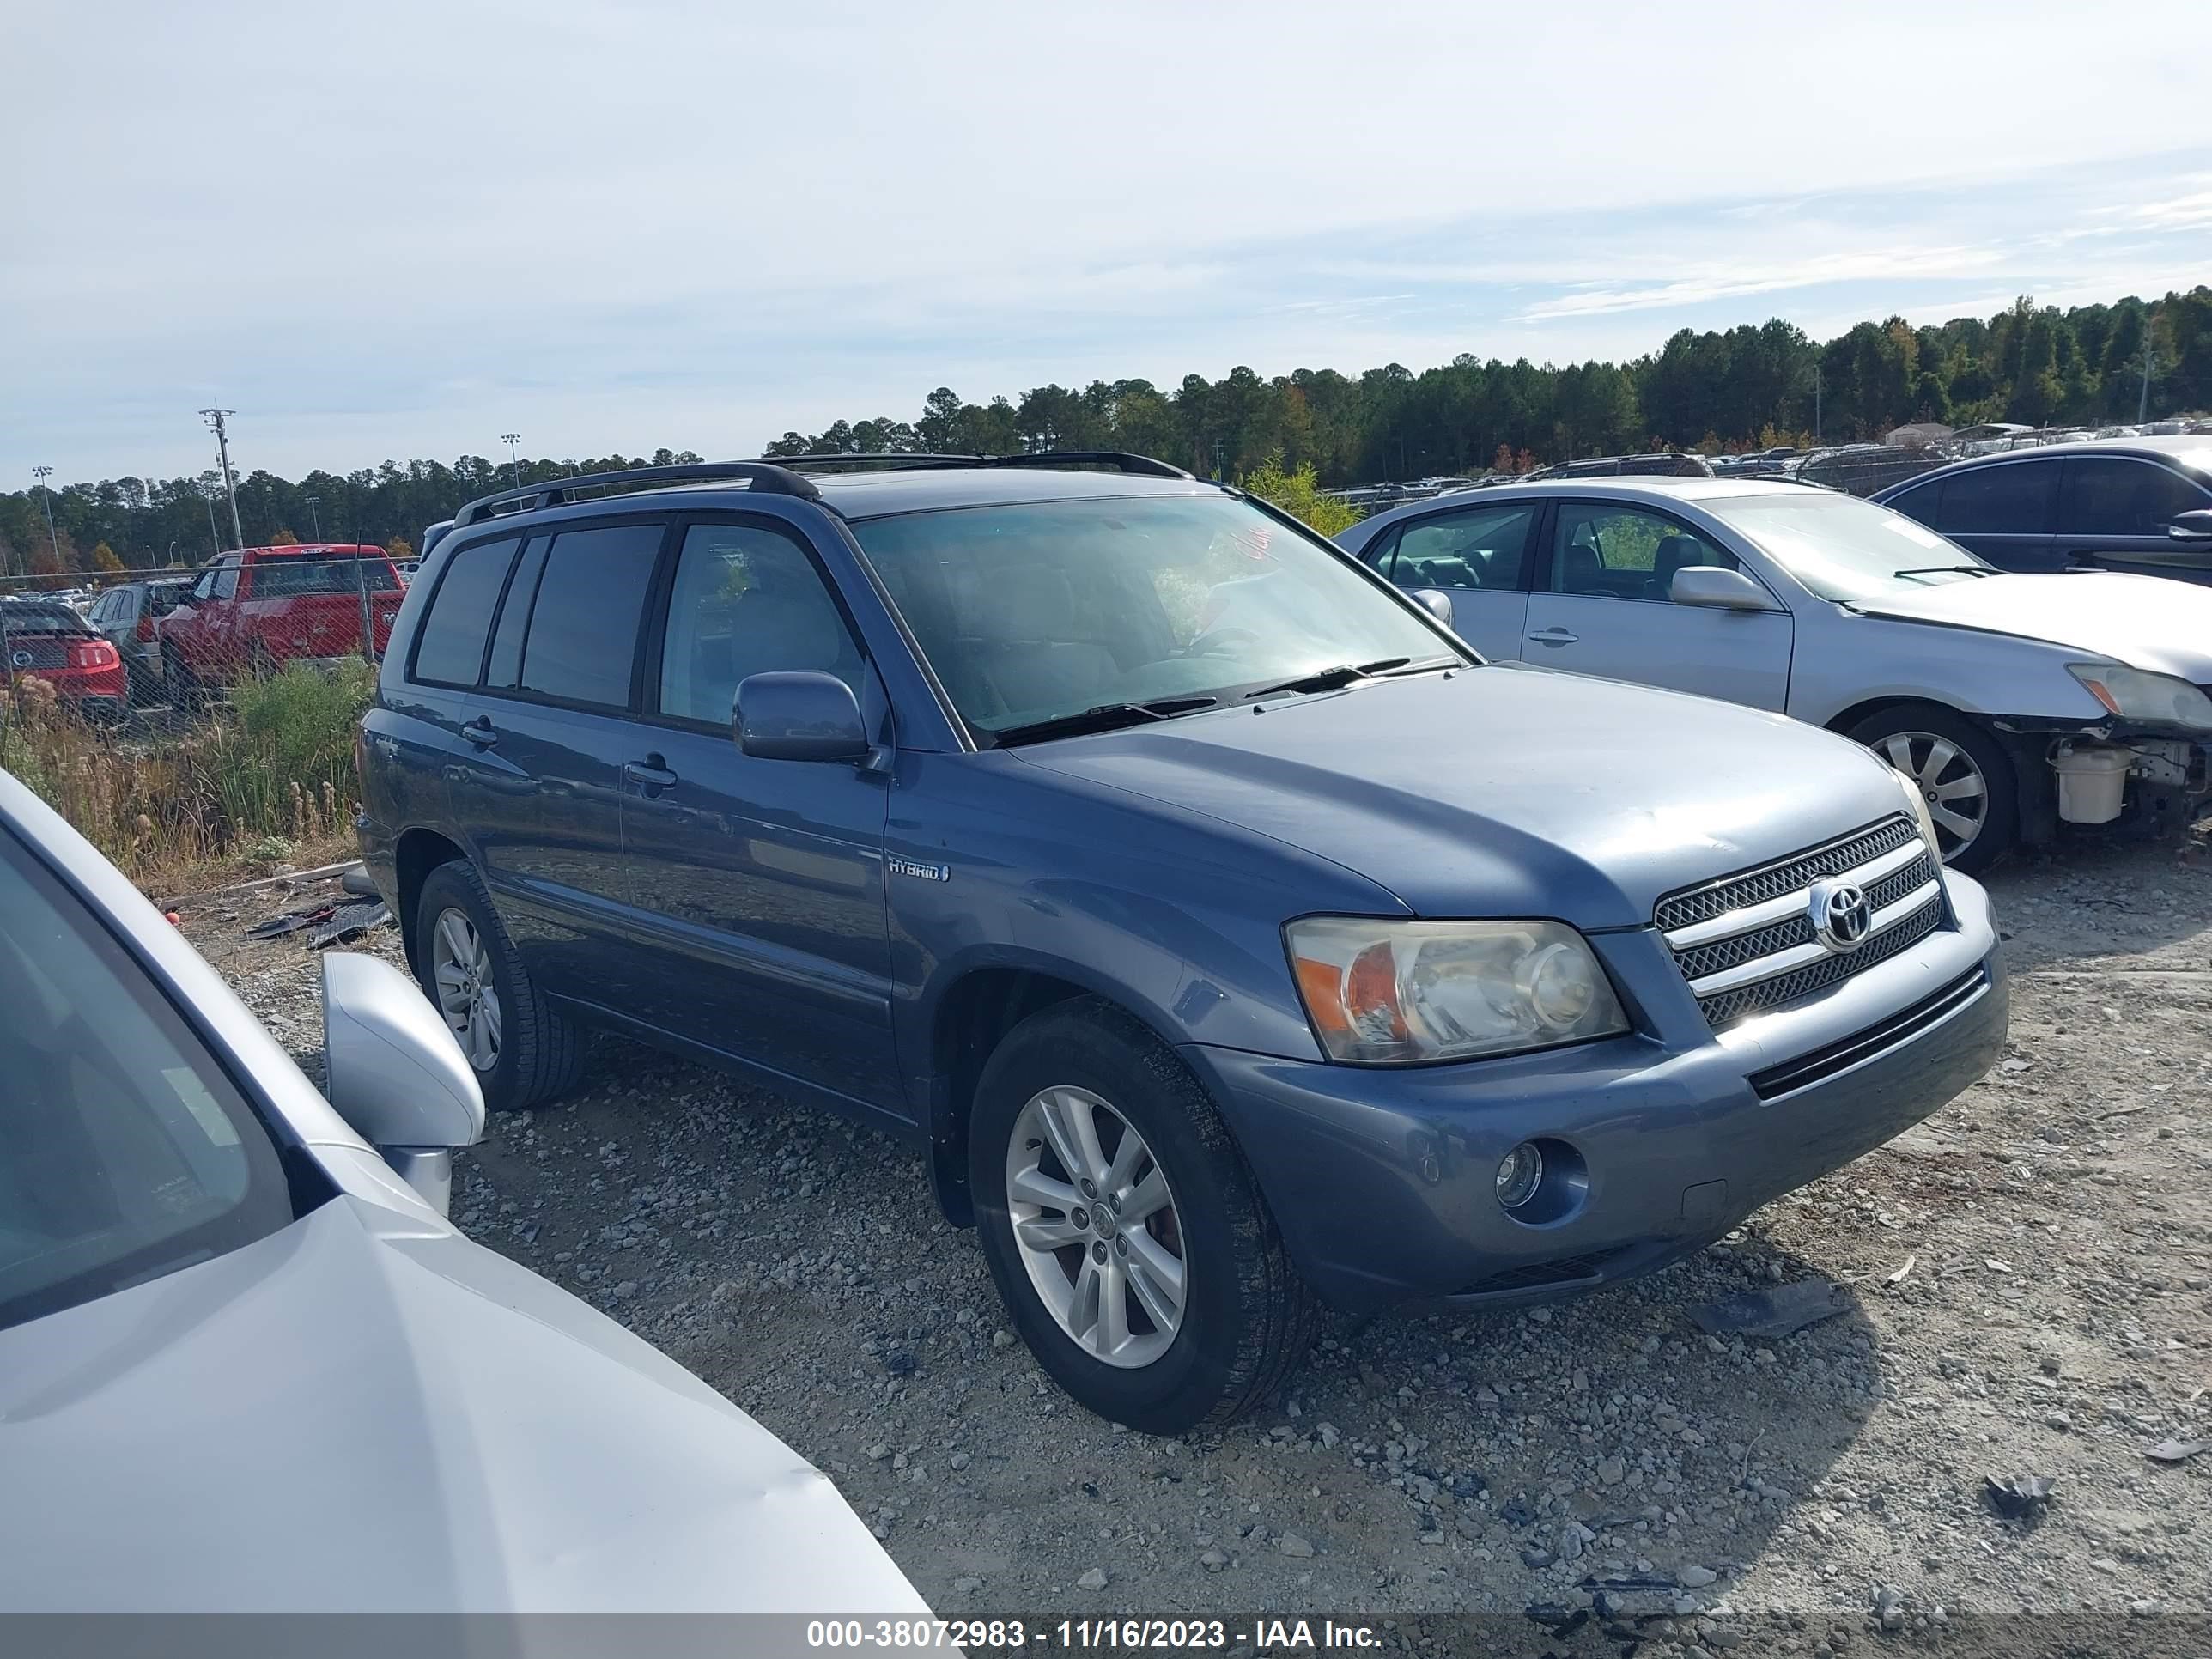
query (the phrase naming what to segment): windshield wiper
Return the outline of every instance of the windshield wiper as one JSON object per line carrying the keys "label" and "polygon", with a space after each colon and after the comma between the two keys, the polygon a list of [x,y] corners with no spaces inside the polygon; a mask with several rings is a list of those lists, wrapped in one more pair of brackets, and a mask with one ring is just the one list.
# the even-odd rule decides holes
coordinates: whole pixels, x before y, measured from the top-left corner
{"label": "windshield wiper", "polygon": [[1340,665],[1325,667],[1293,678],[1246,692],[1247,700],[1286,692],[1307,693],[1338,689],[1354,681],[1406,666],[1413,660],[1409,657],[1399,656],[1360,665]]}
{"label": "windshield wiper", "polygon": [[1215,706],[1218,697],[1201,695],[1164,698],[1145,702],[1117,702],[1098,705],[1080,712],[1006,728],[993,733],[995,746],[1106,731],[1152,723]]}
{"label": "windshield wiper", "polygon": [[1983,566],[1951,565],[1946,566],[1916,568],[1896,570],[1892,573],[1893,578],[1903,578],[1930,574],[1967,574],[1978,577],[1991,575],[1998,573],[1990,568]]}

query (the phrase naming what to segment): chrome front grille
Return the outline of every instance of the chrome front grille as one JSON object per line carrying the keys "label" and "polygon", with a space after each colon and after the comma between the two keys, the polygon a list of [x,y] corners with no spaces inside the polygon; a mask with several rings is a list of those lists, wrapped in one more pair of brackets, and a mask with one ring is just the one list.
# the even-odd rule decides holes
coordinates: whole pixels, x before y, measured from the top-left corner
{"label": "chrome front grille", "polygon": [[[1783,860],[1667,896],[1656,907],[1655,921],[1712,1028],[1814,994],[1899,953],[1944,925],[1945,915],[1936,858],[1910,820],[1902,816]],[[1866,939],[1855,951],[1834,951],[1816,937],[1811,911],[1812,884],[1833,878],[1854,882],[1863,890],[1873,917]]]}

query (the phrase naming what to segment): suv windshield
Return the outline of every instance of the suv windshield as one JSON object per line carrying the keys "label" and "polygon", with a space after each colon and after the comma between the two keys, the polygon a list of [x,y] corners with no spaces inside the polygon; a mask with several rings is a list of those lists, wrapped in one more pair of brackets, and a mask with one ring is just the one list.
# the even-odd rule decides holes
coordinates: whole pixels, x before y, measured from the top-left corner
{"label": "suv windshield", "polygon": [[1995,568],[1935,532],[1899,513],[1843,495],[1807,490],[1796,494],[1708,499],[1700,504],[1741,532],[1815,594],[1830,601],[1850,602],[1942,583],[1974,580],[1978,574],[1996,574]]}
{"label": "suv windshield", "polygon": [[91,914],[0,830],[0,1329],[220,1255],[283,1227],[294,1218],[293,1201],[278,1153],[264,1129],[172,1006]]}
{"label": "suv windshield", "polygon": [[1112,706],[1158,704],[1163,715],[1305,680],[1359,667],[1382,672],[1467,660],[1437,630],[1347,564],[1341,555],[1234,497],[1210,494],[994,506],[894,516],[856,524],[853,531],[959,713],[981,732],[1007,734]]}

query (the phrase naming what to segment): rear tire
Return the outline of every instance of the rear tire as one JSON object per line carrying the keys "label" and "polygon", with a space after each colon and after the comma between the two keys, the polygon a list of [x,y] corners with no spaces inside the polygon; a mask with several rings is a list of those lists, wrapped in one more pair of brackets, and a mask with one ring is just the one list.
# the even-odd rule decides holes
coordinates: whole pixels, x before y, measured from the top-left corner
{"label": "rear tire", "polygon": [[171,708],[179,714],[198,714],[207,706],[207,696],[204,687],[177,651],[172,647],[163,652],[163,679]]}
{"label": "rear tire", "polygon": [[412,963],[419,985],[447,1023],[475,1070],[489,1109],[514,1111],[545,1105],[574,1088],[580,1077],[585,1048],[584,1035],[571,1020],[554,1011],[528,975],[472,864],[455,860],[435,867],[424,880],[416,900]]}
{"label": "rear tire", "polygon": [[1966,874],[1978,873],[2000,860],[2016,842],[2019,826],[2017,778],[2011,757],[1990,733],[1968,718],[1933,704],[1914,703],[1885,709],[1856,724],[1848,734],[1920,786],[1936,823],[1944,862]]}
{"label": "rear tire", "polygon": [[[1322,1305],[1297,1274],[1252,1173],[1204,1088],[1180,1059],[1140,1024],[1101,999],[1087,998],[1044,1009],[1009,1032],[987,1063],[976,1089],[969,1139],[969,1175],[982,1250],[1016,1328],[1043,1367],[1078,1403],[1106,1419],[1160,1435],[1231,1420],[1253,1409],[1285,1382],[1316,1339]],[[1070,1162],[1095,1166],[1078,1176]]]}

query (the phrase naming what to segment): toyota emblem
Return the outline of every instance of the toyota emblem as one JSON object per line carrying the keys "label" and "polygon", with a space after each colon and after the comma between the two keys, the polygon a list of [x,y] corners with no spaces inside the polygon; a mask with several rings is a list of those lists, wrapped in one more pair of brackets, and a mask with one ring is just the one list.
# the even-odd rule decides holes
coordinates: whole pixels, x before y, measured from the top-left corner
{"label": "toyota emblem", "polygon": [[1838,954],[1850,953],[1863,944],[1871,930],[1872,911],[1863,888],[1849,881],[1815,882],[1810,890],[1809,920],[1816,939],[1830,951]]}

